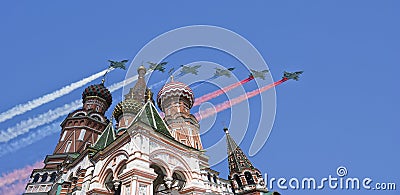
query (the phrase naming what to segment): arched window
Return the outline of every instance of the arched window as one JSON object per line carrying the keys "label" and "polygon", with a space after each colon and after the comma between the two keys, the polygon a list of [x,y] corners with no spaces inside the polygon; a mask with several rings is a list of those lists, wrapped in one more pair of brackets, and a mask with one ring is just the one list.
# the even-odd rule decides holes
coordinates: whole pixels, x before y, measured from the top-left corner
{"label": "arched window", "polygon": [[35,183],[38,182],[38,181],[40,177],[40,176],[38,172],[34,177],[33,181],[31,182]]}
{"label": "arched window", "polygon": [[217,178],[215,174],[213,177],[214,184],[215,183],[217,183]]}
{"label": "arched window", "polygon": [[179,191],[183,189],[186,183],[186,180],[182,173],[178,172],[174,172],[172,176],[173,180],[172,179],[171,189],[177,191]]}
{"label": "arched window", "polygon": [[50,180],[48,181],[53,182],[54,182],[56,178],[57,175],[56,172],[53,172],[50,176]]}
{"label": "arched window", "polygon": [[255,183],[252,176],[250,172],[245,172],[245,174],[244,174],[248,185],[254,185]]}
{"label": "arched window", "polygon": [[42,182],[46,182],[46,181],[48,177],[48,173],[46,173],[42,175],[41,183]]}
{"label": "arched window", "polygon": [[113,192],[114,195],[120,195],[121,193],[121,183],[117,183],[114,181],[113,172],[111,171],[109,171],[105,178],[104,182],[104,186],[111,192]]}
{"label": "arched window", "polygon": [[153,164],[149,167],[155,170],[153,171],[157,174],[157,178],[153,181],[153,191],[155,195],[164,194],[164,193],[167,189],[167,184],[166,186],[164,178],[166,177],[166,173],[165,169],[160,166],[156,165],[157,164]]}
{"label": "arched window", "polygon": [[91,117],[98,121],[101,121],[101,118],[99,116],[93,115]]}
{"label": "arched window", "polygon": [[127,165],[126,167],[126,162],[122,162],[124,163],[119,166],[121,167],[117,169],[118,171],[117,175],[119,176],[120,175],[124,172],[125,169],[126,171]]}
{"label": "arched window", "polygon": [[209,173],[207,175],[208,180],[211,182],[211,177]]}
{"label": "arched window", "polygon": [[241,188],[243,186],[240,178],[238,175],[234,175],[234,178],[239,188]]}
{"label": "arched window", "polygon": [[80,117],[85,116],[85,113],[83,112],[79,112],[75,114],[74,113],[73,117]]}

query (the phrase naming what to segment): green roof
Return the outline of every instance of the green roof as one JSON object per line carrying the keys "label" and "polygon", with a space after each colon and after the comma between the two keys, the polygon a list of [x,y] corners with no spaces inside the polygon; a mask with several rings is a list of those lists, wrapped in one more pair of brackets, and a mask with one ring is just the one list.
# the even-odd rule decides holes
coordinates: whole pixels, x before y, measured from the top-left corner
{"label": "green roof", "polygon": [[133,124],[140,121],[141,122],[149,126],[154,130],[157,132],[162,134],[169,138],[174,139],[170,133],[166,125],[151,101],[148,101],[141,110],[138,114],[133,123]]}
{"label": "green roof", "polygon": [[109,123],[93,147],[94,148],[98,150],[102,150],[103,149],[113,142],[116,138],[116,137],[112,122],[110,121]]}

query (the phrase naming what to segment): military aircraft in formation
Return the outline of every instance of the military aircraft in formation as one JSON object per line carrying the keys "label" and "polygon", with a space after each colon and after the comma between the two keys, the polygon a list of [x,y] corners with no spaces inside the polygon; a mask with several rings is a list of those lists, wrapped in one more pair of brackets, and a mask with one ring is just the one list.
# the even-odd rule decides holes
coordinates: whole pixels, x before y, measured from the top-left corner
{"label": "military aircraft in formation", "polygon": [[216,70],[215,74],[214,72],[214,77],[216,77],[225,76],[229,78],[231,77],[231,73],[235,68],[222,69],[220,68],[215,68]]}
{"label": "military aircraft in formation", "polygon": [[196,75],[198,74],[198,70],[196,70],[202,66],[200,65],[191,66],[181,65],[182,68],[180,72],[181,75],[189,74],[190,73]]}
{"label": "military aircraft in formation", "polygon": [[303,73],[303,71],[292,72],[288,72],[284,71],[284,74],[282,78],[287,79],[292,79],[298,81],[299,77],[299,75]]}
{"label": "military aircraft in formation", "polygon": [[160,71],[164,73],[165,72],[165,68],[164,66],[169,62],[162,62],[157,64],[157,63],[150,62],[146,62],[150,65],[149,69],[151,70],[155,70],[153,71],[157,70]]}
{"label": "military aircraft in formation", "polygon": [[110,63],[109,68],[120,68],[124,70],[126,69],[125,64],[126,63],[130,60],[126,60],[118,61],[108,60]]}
{"label": "military aircraft in formation", "polygon": [[265,80],[265,78],[266,74],[270,71],[268,69],[260,71],[255,71],[257,70],[250,69],[251,73],[250,72],[250,77],[257,78],[262,78],[260,79]]}

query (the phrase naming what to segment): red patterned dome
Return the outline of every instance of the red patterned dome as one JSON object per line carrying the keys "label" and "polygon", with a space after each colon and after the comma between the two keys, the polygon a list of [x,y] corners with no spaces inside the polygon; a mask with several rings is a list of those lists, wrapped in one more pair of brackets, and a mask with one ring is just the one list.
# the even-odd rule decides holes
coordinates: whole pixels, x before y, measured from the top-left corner
{"label": "red patterned dome", "polygon": [[157,102],[160,109],[162,110],[162,106],[163,102],[169,98],[179,98],[179,100],[187,101],[188,103],[189,109],[193,106],[194,100],[195,100],[193,92],[191,88],[185,84],[181,82],[172,81],[164,86],[159,92],[157,96]]}
{"label": "red patterned dome", "polygon": [[85,101],[86,98],[92,96],[100,97],[101,98],[105,100],[109,107],[112,103],[112,96],[109,90],[105,87],[103,83],[100,84],[95,85],[91,85],[85,89],[82,95],[83,100]]}

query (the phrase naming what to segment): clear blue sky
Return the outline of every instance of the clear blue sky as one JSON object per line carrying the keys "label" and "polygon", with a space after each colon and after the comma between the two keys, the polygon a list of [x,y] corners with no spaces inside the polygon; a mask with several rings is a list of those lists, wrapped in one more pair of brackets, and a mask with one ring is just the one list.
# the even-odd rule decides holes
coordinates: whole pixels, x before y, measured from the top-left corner
{"label": "clear blue sky", "polygon": [[[18,104],[28,101],[104,69],[108,59],[132,59],[146,43],[162,33],[183,26],[201,24],[220,26],[234,31],[249,40],[260,52],[266,61],[275,80],[279,79],[284,70],[305,70],[300,82],[290,81],[276,88],[277,98],[276,118],[271,135],[262,150],[250,159],[257,168],[273,177],[313,177],[320,178],[336,174],[336,167],[346,166],[351,177],[369,177],[378,182],[395,182],[400,189],[399,147],[400,130],[398,122],[400,114],[399,93],[400,53],[400,11],[400,2],[393,0],[389,1],[323,1],[261,1],[242,3],[233,3],[229,1],[174,1],[144,2],[120,1],[116,3],[108,1],[70,1],[66,2],[44,1],[13,1],[0,3],[0,50],[2,69],[0,80],[2,87],[0,113]],[[0,174],[31,164],[52,153],[59,136],[57,132],[38,142],[0,158]],[[185,53],[178,53],[167,61],[176,66],[195,60],[215,61],[228,67],[241,64],[225,54],[209,50],[194,49]],[[0,124],[0,129],[5,129],[22,120],[79,98],[82,92],[82,88],[62,98]],[[286,190],[282,194],[376,194],[376,191],[355,191],[335,190],[312,191],[304,190],[296,191]],[[124,79],[125,72],[117,70],[109,74],[107,85]],[[250,129],[241,146],[247,154],[254,132],[250,124]],[[227,173],[227,161],[214,167],[225,178]],[[209,87],[195,89],[196,96],[211,92]],[[210,135],[224,136],[219,123]],[[255,112],[259,112],[256,99],[250,102]],[[247,72],[235,72],[239,78],[246,78]],[[121,97],[121,90],[113,94],[116,100]],[[378,194],[399,194],[392,190]],[[255,88],[250,84],[244,88],[249,91]],[[207,139],[203,139],[204,145],[210,144]],[[224,101],[222,96],[216,103]]]}

